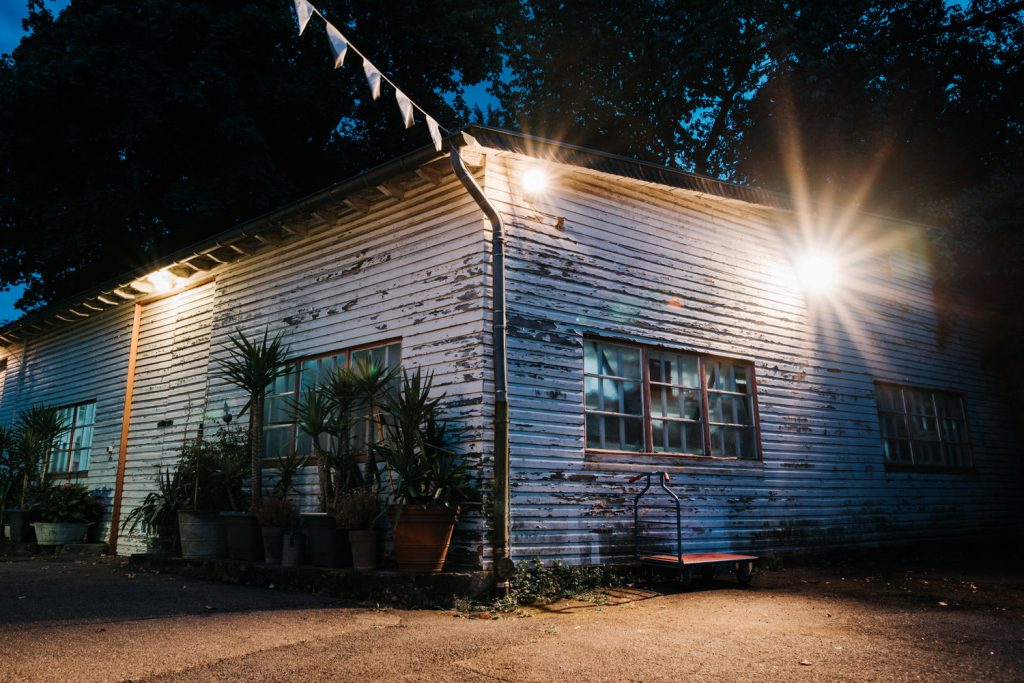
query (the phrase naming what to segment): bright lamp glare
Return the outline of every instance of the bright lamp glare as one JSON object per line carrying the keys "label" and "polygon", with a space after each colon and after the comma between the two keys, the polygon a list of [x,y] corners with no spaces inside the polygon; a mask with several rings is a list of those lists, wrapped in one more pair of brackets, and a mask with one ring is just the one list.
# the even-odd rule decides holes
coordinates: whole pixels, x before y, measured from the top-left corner
{"label": "bright lamp glare", "polygon": [[526,170],[523,174],[521,180],[524,191],[528,194],[537,194],[542,192],[548,187],[548,178],[546,172],[540,168],[534,167]]}
{"label": "bright lamp glare", "polygon": [[806,252],[799,258],[796,264],[796,271],[799,282],[804,289],[812,293],[823,293],[829,291],[835,284],[838,274],[838,265],[835,258],[831,255],[820,251]]}
{"label": "bright lamp glare", "polygon": [[155,292],[160,293],[165,293],[170,291],[178,285],[180,278],[166,271],[159,271],[152,274],[147,278],[152,285]]}

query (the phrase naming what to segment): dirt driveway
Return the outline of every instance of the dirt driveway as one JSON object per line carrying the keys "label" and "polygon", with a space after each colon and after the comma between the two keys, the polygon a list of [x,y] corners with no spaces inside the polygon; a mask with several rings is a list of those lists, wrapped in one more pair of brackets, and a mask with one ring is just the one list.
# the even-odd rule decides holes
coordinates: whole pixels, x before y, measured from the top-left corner
{"label": "dirt driveway", "polygon": [[739,589],[730,577],[683,592],[624,587],[590,601],[564,602],[509,616],[354,607],[324,598],[266,588],[218,585],[164,574],[131,573],[120,560],[58,561],[19,559],[0,562],[0,681],[111,681],[124,679],[174,681],[378,681],[575,681],[1024,681],[1024,575],[996,562],[933,566],[927,561],[837,564],[758,574],[752,589]]}

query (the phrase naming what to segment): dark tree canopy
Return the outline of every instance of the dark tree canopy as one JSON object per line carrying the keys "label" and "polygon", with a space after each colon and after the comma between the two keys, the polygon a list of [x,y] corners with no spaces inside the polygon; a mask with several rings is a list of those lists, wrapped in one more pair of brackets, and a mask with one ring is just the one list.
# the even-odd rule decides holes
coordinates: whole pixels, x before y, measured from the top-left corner
{"label": "dark tree canopy", "polygon": [[[815,198],[934,223],[949,282],[1005,309],[1016,303],[998,292],[1022,287],[1021,177],[1024,173],[1024,0],[976,0],[963,7],[940,0],[725,0],[575,0],[354,2],[316,2],[384,70],[447,124],[467,118],[461,98],[450,108],[442,95],[479,81],[493,81],[498,105],[480,118],[512,128],[782,191],[801,178]],[[336,72],[318,19],[300,39],[289,0],[75,0],[56,18],[32,0],[28,35],[0,69],[0,284],[29,283],[23,309],[69,294],[427,141],[424,126],[403,131],[392,98],[370,102],[356,58]]]}
{"label": "dark tree canopy", "polygon": [[[26,37],[0,67],[0,284],[28,284],[21,306],[25,310],[75,292],[280,205],[411,148],[430,143],[424,125],[404,131],[392,97],[369,99],[358,56],[349,51],[348,63],[335,72],[322,24],[315,16],[303,36],[298,37],[291,1],[279,0],[75,0],[55,18],[39,0],[31,0]],[[399,2],[321,0],[315,4],[413,98],[448,126],[459,118],[442,96],[494,75],[500,67],[495,26],[500,25],[508,3],[443,0]]]}

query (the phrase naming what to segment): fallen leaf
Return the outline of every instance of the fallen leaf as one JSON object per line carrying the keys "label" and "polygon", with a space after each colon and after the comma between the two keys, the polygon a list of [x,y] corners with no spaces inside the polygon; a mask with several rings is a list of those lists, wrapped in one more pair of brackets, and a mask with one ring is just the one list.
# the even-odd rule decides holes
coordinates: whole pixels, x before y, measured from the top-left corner
{"label": "fallen leaf", "polygon": [[947,607],[948,605],[948,603],[943,601],[939,601],[938,604],[939,605],[943,607]]}
{"label": "fallen leaf", "polygon": [[803,666],[811,666],[811,662],[807,660],[800,660],[799,664]]}

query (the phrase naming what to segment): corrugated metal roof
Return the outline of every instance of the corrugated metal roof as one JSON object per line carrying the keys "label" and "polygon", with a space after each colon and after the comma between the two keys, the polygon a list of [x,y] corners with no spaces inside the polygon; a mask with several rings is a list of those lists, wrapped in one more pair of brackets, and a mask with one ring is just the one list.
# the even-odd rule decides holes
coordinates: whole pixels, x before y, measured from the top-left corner
{"label": "corrugated metal roof", "polygon": [[719,180],[617,155],[554,141],[526,134],[482,126],[470,126],[465,130],[483,146],[530,156],[546,158],[558,162],[616,175],[740,201],[786,210],[793,209],[791,198],[786,195]]}

